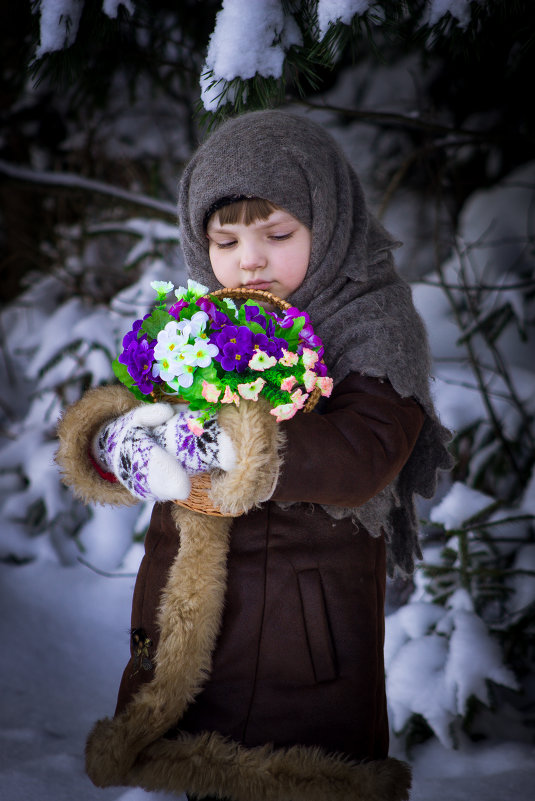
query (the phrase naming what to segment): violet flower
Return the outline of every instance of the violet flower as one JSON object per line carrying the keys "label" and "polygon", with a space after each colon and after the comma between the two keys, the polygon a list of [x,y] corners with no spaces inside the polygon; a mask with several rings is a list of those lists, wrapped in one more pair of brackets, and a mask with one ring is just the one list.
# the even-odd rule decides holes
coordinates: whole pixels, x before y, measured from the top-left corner
{"label": "violet flower", "polygon": [[266,318],[261,312],[259,307],[249,305],[245,305],[245,318],[247,322],[255,322],[260,325],[265,329],[267,322]]}
{"label": "violet flower", "polygon": [[180,313],[183,309],[189,305],[188,302],[183,299],[180,299],[174,304],[170,307],[168,311],[171,316],[178,320],[180,319]]}
{"label": "violet flower", "polygon": [[[118,356],[118,361],[126,366],[129,374],[133,378],[136,385],[142,394],[148,395],[153,389],[154,382],[151,375],[151,369],[154,358],[154,347],[156,344],[156,340],[149,341],[147,335],[144,333],[140,339],[136,339],[136,331],[131,331],[124,337],[123,341],[124,351]],[[136,321],[138,330],[143,321]]]}
{"label": "violet flower", "polygon": [[312,327],[308,321],[307,322],[299,334],[299,344],[298,353],[302,353],[302,348],[307,347],[317,351],[320,359],[324,353],[324,347],[321,338],[315,334]]}
{"label": "violet flower", "polygon": [[284,311],[284,315],[279,322],[280,327],[285,328],[291,328],[293,325],[296,318],[301,317],[305,317],[305,324],[310,324],[310,317],[306,312],[302,311],[295,307],[291,307]]}
{"label": "violet flower", "polygon": [[196,305],[207,314],[211,322],[211,328],[216,330],[221,328],[229,323],[229,318],[223,312],[219,311],[214,303],[207,298],[202,297],[196,301]]}
{"label": "violet flower", "polygon": [[254,349],[254,341],[252,332],[245,326],[238,326],[227,325],[220,333],[215,336],[215,342],[219,348],[219,354],[213,358],[219,361],[224,371],[230,371],[235,370],[239,373],[243,372],[247,369],[249,360],[252,356]]}
{"label": "violet flower", "polygon": [[273,337],[270,338],[264,334],[259,333],[254,335],[254,347],[278,359],[282,357],[283,353],[288,347],[287,341],[281,338]]}

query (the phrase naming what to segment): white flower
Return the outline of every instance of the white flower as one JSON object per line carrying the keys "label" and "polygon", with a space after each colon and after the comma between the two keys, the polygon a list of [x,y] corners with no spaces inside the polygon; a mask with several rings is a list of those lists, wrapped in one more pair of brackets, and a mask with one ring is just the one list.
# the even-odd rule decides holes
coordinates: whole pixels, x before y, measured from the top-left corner
{"label": "white flower", "polygon": [[199,338],[195,340],[194,344],[191,346],[192,350],[192,354],[194,357],[194,365],[201,367],[207,367],[212,363],[212,358],[218,354],[219,348],[213,344],[209,344],[204,340]]}
{"label": "white flower", "polygon": [[277,363],[277,359],[275,357],[271,356],[259,349],[255,349],[253,355],[249,361],[248,365],[252,370],[259,371],[263,371],[272,367]]}
{"label": "white flower", "polygon": [[223,298],[223,299],[229,308],[231,308],[234,312],[238,312],[237,306],[233,299],[228,297]]}
{"label": "white flower", "polygon": [[190,364],[182,364],[183,371],[179,373],[171,380],[167,382],[170,387],[178,391],[180,387],[188,388],[192,385],[194,377],[195,366]]}
{"label": "white flower", "polygon": [[159,296],[164,296],[173,290],[174,286],[171,282],[157,281],[152,281],[150,285],[156,291]]}
{"label": "white flower", "polygon": [[189,337],[199,337],[204,331],[207,323],[209,319],[207,313],[200,311],[194,314],[190,320],[181,321],[178,325],[179,330]]}
{"label": "white flower", "polygon": [[154,378],[160,378],[164,381],[169,384],[176,378],[176,376],[182,372],[182,365],[176,361],[165,357],[154,363],[152,369],[152,374]]}
{"label": "white flower", "polygon": [[191,279],[188,279],[187,284],[187,288],[181,287],[175,290],[175,295],[178,300],[185,298],[186,294],[191,293],[194,297],[198,298],[202,297],[208,293],[208,287],[205,286]]}
{"label": "white flower", "polygon": [[170,359],[174,359],[182,346],[188,342],[188,336],[181,332],[177,322],[173,321],[167,324],[157,335],[157,343],[154,349],[154,356],[156,360],[160,361],[165,358]]}

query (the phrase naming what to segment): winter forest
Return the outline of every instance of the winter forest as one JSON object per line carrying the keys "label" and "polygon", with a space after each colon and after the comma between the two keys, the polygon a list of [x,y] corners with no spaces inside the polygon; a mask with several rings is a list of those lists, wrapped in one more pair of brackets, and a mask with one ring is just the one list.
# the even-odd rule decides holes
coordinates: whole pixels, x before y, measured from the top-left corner
{"label": "winter forest", "polygon": [[0,182],[0,557],[2,703],[0,709],[0,798],[8,801],[166,798],[138,790],[94,788],[83,772],[83,742],[94,720],[111,713],[128,646],[131,593],[152,505],[117,508],[83,506],[61,482],[54,460],[57,422],[63,410],[88,388],[115,380],[111,366],[125,332],[152,304],[151,280],[185,282],[176,209],[177,183],[185,162],[204,136],[224,119],[246,110],[279,107],[316,119],[334,135],[358,173],[375,214],[404,246],[395,252],[399,271],[411,282],[415,304],[427,324],[433,358],[433,396],[443,423],[453,431],[454,471],[444,477],[434,500],[419,505],[424,557],[412,578],[389,581],[385,647],[392,753],[414,765],[414,801],[532,798],[535,751],[535,112],[529,89],[535,67],[535,4],[527,0],[22,0],[1,7]]}

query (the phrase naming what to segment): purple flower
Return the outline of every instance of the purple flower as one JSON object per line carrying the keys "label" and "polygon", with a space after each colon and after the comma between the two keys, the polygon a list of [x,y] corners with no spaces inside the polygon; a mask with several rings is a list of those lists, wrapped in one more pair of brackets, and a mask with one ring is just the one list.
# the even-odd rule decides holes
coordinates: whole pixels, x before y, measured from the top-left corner
{"label": "purple flower", "polygon": [[265,329],[267,322],[266,317],[261,313],[260,308],[256,306],[246,305],[245,308],[245,318],[247,322],[254,322],[260,325]]}
{"label": "purple flower", "polygon": [[231,371],[235,369],[239,374],[247,369],[249,360],[252,356],[254,349],[254,340],[252,332],[245,326],[238,326],[227,325],[223,329],[215,338],[215,343],[219,348],[219,354],[213,358],[221,363],[222,368],[226,371]]}
{"label": "purple flower", "polygon": [[314,371],[317,375],[321,377],[326,376],[328,372],[327,365],[324,363],[318,360],[314,366]]}
{"label": "purple flower", "polygon": [[196,305],[207,314],[211,322],[211,328],[216,330],[221,328],[229,323],[229,318],[222,312],[217,309],[216,305],[207,298],[202,297],[196,301]]}
{"label": "purple flower", "polygon": [[138,331],[143,321],[139,320],[134,323],[133,330],[127,333],[123,340],[123,352],[119,355],[118,360],[122,364],[126,365],[128,372],[141,392],[147,395],[153,390],[153,380],[151,375],[151,371],[154,355],[154,348],[156,340],[149,342],[146,334],[143,334],[141,338],[137,339],[136,331]]}
{"label": "purple flower", "polygon": [[281,358],[283,354],[283,349],[288,349],[288,344],[286,340],[272,336],[273,337],[268,337],[267,335],[259,333],[254,335],[254,347],[259,349],[271,356],[275,356],[277,359]]}
{"label": "purple flower", "polygon": [[[273,338],[275,337],[275,327],[274,320],[270,318],[270,319],[267,320],[266,333],[268,337]],[[278,322],[279,322],[279,318],[275,318]]]}
{"label": "purple flower", "polygon": [[303,347],[307,347],[311,349],[317,350],[320,359],[323,355],[324,351],[322,340],[315,334],[311,325],[307,322],[299,334],[299,346],[298,352],[301,353]]}
{"label": "purple flower", "polygon": [[169,308],[169,314],[173,317],[178,320],[180,319],[180,313],[183,309],[189,305],[188,302],[183,299],[180,299],[174,304]]}
{"label": "purple flower", "polygon": [[306,324],[310,324],[310,319],[309,315],[305,312],[301,311],[295,307],[290,307],[289,309],[285,310],[283,318],[279,322],[280,327],[285,328],[291,328],[294,323],[296,318],[300,317],[304,317]]}

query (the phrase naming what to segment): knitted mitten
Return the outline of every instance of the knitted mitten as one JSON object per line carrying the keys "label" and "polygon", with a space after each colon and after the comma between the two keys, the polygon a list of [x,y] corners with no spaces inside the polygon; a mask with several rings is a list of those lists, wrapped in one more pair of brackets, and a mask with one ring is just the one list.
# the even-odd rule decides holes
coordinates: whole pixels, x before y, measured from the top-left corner
{"label": "knitted mitten", "polygon": [[205,472],[218,468],[226,471],[230,470],[235,466],[236,460],[235,449],[228,435],[219,425],[215,417],[208,420],[202,427],[195,422],[198,416],[196,412],[179,411],[173,417],[163,424],[154,428],[152,434],[158,443],[177,459],[189,475]]}
{"label": "knitted mitten", "polygon": [[184,469],[178,461],[160,445],[154,435],[155,427],[160,426],[173,417],[173,411],[170,405],[163,403],[156,404],[144,404],[103,426],[94,438],[92,444],[92,453],[95,459],[102,468],[114,474],[118,480],[135,497],[142,500],[182,500],[188,497],[190,490],[190,481]]}

